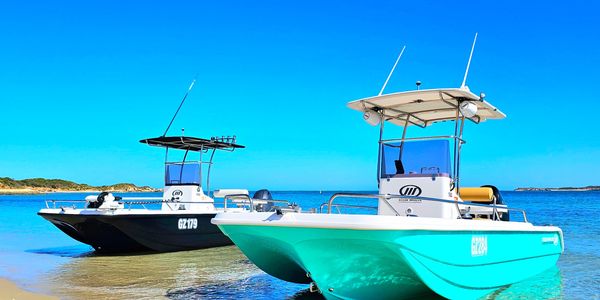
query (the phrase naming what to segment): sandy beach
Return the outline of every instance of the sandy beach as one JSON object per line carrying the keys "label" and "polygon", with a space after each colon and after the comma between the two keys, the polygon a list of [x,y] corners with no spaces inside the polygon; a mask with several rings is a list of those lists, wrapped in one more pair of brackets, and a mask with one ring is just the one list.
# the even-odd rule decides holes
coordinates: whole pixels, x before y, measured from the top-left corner
{"label": "sandy beach", "polygon": [[0,278],[0,300],[13,300],[11,299],[18,300],[42,300],[59,299],[56,297],[48,296],[25,291],[16,286],[13,282]]}

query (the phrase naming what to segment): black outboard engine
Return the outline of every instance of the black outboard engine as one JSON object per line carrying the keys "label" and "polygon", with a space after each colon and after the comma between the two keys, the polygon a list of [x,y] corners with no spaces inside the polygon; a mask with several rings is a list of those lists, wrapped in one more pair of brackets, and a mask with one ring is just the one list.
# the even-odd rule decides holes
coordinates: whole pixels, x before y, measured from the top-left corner
{"label": "black outboard engine", "polygon": [[90,201],[87,207],[88,208],[99,208],[104,202],[104,198],[110,193],[106,192],[101,192],[98,196],[96,200],[97,201]]}
{"label": "black outboard engine", "polygon": [[[497,206],[498,205],[503,204],[505,204],[503,200],[502,196],[498,188],[492,185],[484,185],[480,187],[484,187],[491,188],[493,192],[493,196],[495,197]],[[510,219],[509,215],[509,211],[505,212],[507,213],[500,213],[500,220],[505,221],[509,221]],[[493,219],[496,219],[496,216],[493,216]]]}
{"label": "black outboard engine", "polygon": [[[265,189],[262,189],[255,192],[252,198],[258,200],[273,200],[272,196],[269,190]],[[264,204],[258,204],[255,209],[260,212],[266,212],[270,211],[273,207],[273,202],[267,202]]]}

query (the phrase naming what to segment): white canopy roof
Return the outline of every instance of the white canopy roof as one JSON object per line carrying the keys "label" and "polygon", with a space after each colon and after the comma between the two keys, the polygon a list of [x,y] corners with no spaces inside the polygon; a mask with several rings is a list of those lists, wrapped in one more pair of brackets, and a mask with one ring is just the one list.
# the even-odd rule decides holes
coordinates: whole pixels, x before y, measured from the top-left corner
{"label": "white canopy roof", "polygon": [[379,111],[383,110],[385,118],[388,121],[401,126],[405,126],[408,117],[408,125],[416,125],[424,128],[432,123],[456,119],[456,111],[460,102],[465,101],[470,101],[478,106],[477,114],[473,117],[469,119],[476,123],[482,122],[488,119],[501,119],[506,117],[506,115],[490,104],[468,90],[468,88],[448,88],[444,89],[417,90],[388,94],[356,100],[348,103],[349,108],[363,112],[370,109]]}

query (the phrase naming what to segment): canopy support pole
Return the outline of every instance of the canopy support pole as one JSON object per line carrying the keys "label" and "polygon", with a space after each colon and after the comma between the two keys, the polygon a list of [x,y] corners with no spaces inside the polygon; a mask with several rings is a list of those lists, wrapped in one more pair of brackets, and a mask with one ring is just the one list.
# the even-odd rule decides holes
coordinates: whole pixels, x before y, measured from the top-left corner
{"label": "canopy support pole", "polygon": [[454,181],[453,188],[456,189],[457,194],[458,194],[459,182],[457,167],[458,163],[458,140],[455,138],[458,136],[459,124],[460,113],[459,110],[459,105],[457,105],[455,122],[454,139],[454,161],[453,165],[454,165],[453,171],[454,175]]}
{"label": "canopy support pole", "polygon": [[383,145],[382,143],[384,130],[385,118],[383,108],[380,112],[381,117],[380,128],[378,146],[378,154],[377,173],[377,178],[378,188],[379,190],[380,183],[381,169]]}
{"label": "canopy support pole", "polygon": [[406,136],[409,120],[411,115],[409,114],[408,113],[404,126],[401,141],[399,157],[399,160],[402,160],[404,141]]}
{"label": "canopy support pole", "polygon": [[166,186],[166,184],[168,179],[167,175],[168,169],[167,165],[168,161],[168,156],[169,148],[167,145],[165,152],[164,169],[164,181]]}
{"label": "canopy support pole", "polygon": [[[212,163],[215,151],[216,151],[216,149],[212,149],[212,153],[211,154],[209,163],[208,167],[206,184],[207,188],[206,195],[208,195],[210,198],[210,174],[212,166]],[[201,182],[201,177],[200,180]]]}
{"label": "canopy support pole", "polygon": [[457,193],[459,193],[460,177],[460,156],[462,145],[462,137],[464,126],[465,121],[465,117],[463,116],[462,115],[460,122],[461,120],[459,135],[459,139],[455,138],[455,142],[457,145],[457,150],[456,173]]}
{"label": "canopy support pole", "polygon": [[184,155],[183,160],[181,166],[180,174],[179,179],[179,183],[182,183],[182,175],[185,164],[186,159],[189,151],[189,149],[187,149]]}

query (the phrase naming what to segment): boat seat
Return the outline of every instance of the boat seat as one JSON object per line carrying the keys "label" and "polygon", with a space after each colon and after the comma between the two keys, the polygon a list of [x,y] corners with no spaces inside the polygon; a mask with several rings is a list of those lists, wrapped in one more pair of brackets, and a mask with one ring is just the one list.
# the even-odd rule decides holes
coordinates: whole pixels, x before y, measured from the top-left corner
{"label": "boat seat", "polygon": [[394,163],[395,163],[396,171],[396,175],[405,174],[405,170],[403,164],[401,160],[395,160]]}
{"label": "boat seat", "polygon": [[459,193],[460,197],[463,201],[467,201],[481,203],[494,203],[494,197],[492,188],[486,187],[464,187],[459,189]]}

